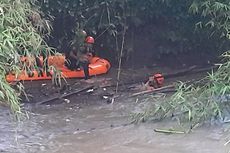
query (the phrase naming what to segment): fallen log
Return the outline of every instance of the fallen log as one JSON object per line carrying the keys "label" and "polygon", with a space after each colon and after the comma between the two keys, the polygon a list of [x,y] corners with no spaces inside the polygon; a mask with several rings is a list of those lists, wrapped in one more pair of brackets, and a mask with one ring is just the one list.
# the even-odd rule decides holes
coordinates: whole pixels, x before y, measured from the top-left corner
{"label": "fallen log", "polygon": [[[130,96],[130,97],[134,97],[140,95],[146,94],[149,93],[153,93],[157,92],[164,91],[167,89],[171,89],[175,87],[174,85],[167,85],[169,86],[160,87],[162,88],[157,88],[153,90],[147,90],[135,93]],[[167,90],[168,92],[171,91],[176,91],[174,90]]]}
{"label": "fallen log", "polygon": [[[140,95],[151,93],[156,93],[163,92],[161,93],[172,92],[176,92],[175,85],[172,84],[172,85],[165,86],[160,88],[157,88],[153,90],[147,90],[135,93],[130,96],[130,97],[134,97]],[[188,85],[194,83],[195,83],[199,81],[199,79],[191,79],[193,80],[186,81],[183,83]]]}
{"label": "fallen log", "polygon": [[168,134],[184,134],[187,132],[183,131],[180,131],[172,129],[167,130],[163,129],[154,129],[155,132],[163,133]]}
{"label": "fallen log", "polygon": [[218,69],[218,66],[214,65],[216,66],[207,67],[203,68],[195,69],[191,72],[193,74],[202,72],[209,71],[213,70]]}
{"label": "fallen log", "polygon": [[45,100],[41,101],[35,104],[39,105],[50,102],[50,101],[54,101],[55,100],[64,98],[69,96],[83,92],[88,90],[94,88],[94,86],[87,86],[89,87],[85,87],[85,88],[74,91],[67,94],[63,94],[58,96],[52,97]]}
{"label": "fallen log", "polygon": [[165,79],[176,77],[183,76],[191,72],[196,68],[198,67],[194,65],[195,66],[192,66],[187,69],[175,72],[176,73],[162,74],[163,75]]}
{"label": "fallen log", "polygon": [[[164,78],[167,79],[177,77],[183,76],[188,74],[192,74],[199,73],[212,70],[213,69],[218,68],[215,66],[208,67],[206,68],[201,68],[197,69],[196,70],[197,66],[192,66],[188,68],[188,69],[175,72],[176,73],[163,74]],[[119,86],[123,86],[135,84],[143,82],[149,77],[147,76],[143,76],[145,77],[138,78],[135,80],[124,82],[119,83]],[[110,85],[106,85],[98,86],[102,88],[116,87],[116,84],[111,84]]]}

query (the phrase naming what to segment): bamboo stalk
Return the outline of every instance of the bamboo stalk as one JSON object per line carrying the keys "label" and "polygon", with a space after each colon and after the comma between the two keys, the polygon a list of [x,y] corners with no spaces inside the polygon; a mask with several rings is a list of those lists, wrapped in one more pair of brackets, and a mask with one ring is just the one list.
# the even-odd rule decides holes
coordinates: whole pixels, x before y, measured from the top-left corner
{"label": "bamboo stalk", "polygon": [[124,24],[124,29],[122,39],[121,49],[120,52],[119,63],[117,77],[116,90],[115,90],[117,94],[119,85],[120,77],[121,70],[122,58],[124,48],[125,38],[126,31],[126,27]]}
{"label": "bamboo stalk", "polygon": [[49,99],[44,100],[37,103],[35,104],[39,105],[52,101],[59,99],[61,99],[69,96],[83,92],[90,89],[94,88],[94,86],[88,86],[90,87],[86,87],[82,89],[71,92],[70,93],[57,96],[49,98]]}
{"label": "bamboo stalk", "polygon": [[179,131],[171,129],[167,130],[163,129],[154,129],[155,132],[163,133],[168,134],[184,134],[187,133],[183,131]]}

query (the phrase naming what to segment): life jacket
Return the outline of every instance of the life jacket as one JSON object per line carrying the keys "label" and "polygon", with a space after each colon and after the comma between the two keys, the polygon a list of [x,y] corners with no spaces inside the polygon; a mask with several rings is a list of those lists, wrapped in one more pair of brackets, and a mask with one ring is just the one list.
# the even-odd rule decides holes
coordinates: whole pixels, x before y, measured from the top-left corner
{"label": "life jacket", "polygon": [[86,61],[90,61],[92,59],[93,55],[93,51],[92,47],[85,45],[81,47],[80,47],[78,52],[77,55],[79,57],[79,61],[85,62]]}

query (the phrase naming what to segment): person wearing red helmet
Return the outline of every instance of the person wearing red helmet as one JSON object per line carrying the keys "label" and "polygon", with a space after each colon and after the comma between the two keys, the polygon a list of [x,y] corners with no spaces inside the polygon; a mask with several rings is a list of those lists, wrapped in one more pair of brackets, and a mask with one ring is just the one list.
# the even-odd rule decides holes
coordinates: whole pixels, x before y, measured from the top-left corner
{"label": "person wearing red helmet", "polygon": [[[85,80],[89,79],[90,78],[89,73],[89,66],[90,60],[95,54],[93,50],[94,38],[90,36],[88,36],[86,37],[86,33],[84,32],[82,32],[86,38],[84,38],[84,43],[72,45],[72,49],[68,55],[66,65],[69,69],[74,70],[76,70],[80,68],[83,68],[85,76]],[[77,40],[80,41],[81,43],[81,40]]]}
{"label": "person wearing red helmet", "polygon": [[149,77],[149,79],[145,84],[145,88],[146,86],[147,90],[153,90],[157,88],[161,88],[162,87],[164,82],[164,78],[162,74],[158,73],[154,75]]}
{"label": "person wearing red helmet", "polygon": [[91,57],[91,56],[95,56],[95,53],[93,49],[93,45],[95,41],[93,37],[91,36],[87,36],[85,40],[84,46],[81,48],[80,47],[80,51],[83,53],[86,53],[87,55]]}
{"label": "person wearing red helmet", "polygon": [[89,44],[94,44],[94,38],[92,36],[88,36],[87,38],[86,36],[85,42]]}

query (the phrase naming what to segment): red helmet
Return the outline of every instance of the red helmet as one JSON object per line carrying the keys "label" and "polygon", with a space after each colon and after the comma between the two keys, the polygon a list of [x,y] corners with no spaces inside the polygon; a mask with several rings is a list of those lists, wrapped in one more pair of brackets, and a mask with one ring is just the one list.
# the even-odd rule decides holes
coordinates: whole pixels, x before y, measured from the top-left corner
{"label": "red helmet", "polygon": [[154,79],[160,88],[161,87],[162,87],[164,82],[164,78],[162,74],[158,73],[153,76],[154,78]]}
{"label": "red helmet", "polygon": [[87,38],[86,36],[85,42],[87,43],[94,44],[94,38],[90,36],[88,36]]}

